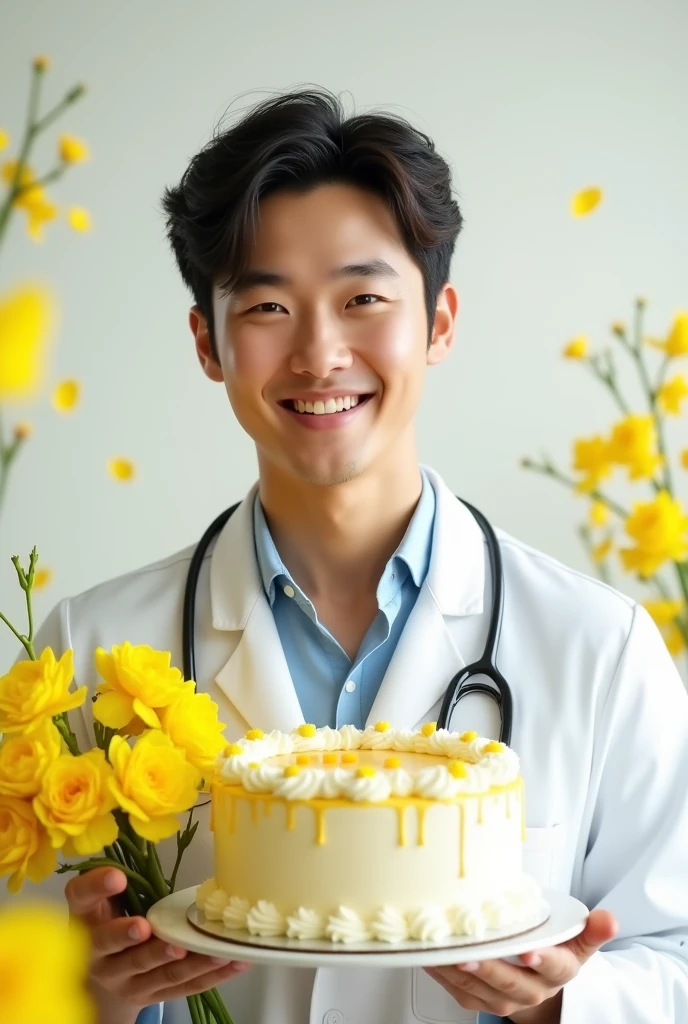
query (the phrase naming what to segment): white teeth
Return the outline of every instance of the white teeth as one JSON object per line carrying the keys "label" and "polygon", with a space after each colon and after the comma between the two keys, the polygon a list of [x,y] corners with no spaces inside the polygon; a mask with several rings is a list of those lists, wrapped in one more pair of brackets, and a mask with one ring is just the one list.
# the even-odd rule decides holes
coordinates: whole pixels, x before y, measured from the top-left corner
{"label": "white teeth", "polygon": [[320,400],[313,403],[300,400],[292,400],[292,404],[294,411],[301,413],[309,413],[317,415],[331,414],[348,410],[355,407],[359,402],[359,396],[355,395],[328,399],[326,403]]}

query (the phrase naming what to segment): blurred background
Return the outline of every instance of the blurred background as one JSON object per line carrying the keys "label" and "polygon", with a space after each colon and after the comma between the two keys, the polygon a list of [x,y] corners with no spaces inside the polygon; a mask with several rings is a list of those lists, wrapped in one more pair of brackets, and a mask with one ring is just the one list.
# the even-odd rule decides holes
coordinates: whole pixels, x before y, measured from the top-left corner
{"label": "blurred background", "polygon": [[[15,160],[23,131],[34,57],[46,55],[41,101],[47,110],[78,82],[88,90],[37,141],[31,161],[39,170],[53,167],[58,137],[64,132],[86,143],[89,154],[45,190],[61,212],[46,226],[42,243],[28,237],[24,212],[16,210],[0,250],[0,295],[27,280],[45,281],[56,293],[60,314],[44,388],[38,398],[4,404],[5,435],[32,428],[13,461],[0,521],[0,610],[22,624],[23,598],[9,557],[27,557],[34,543],[50,576],[34,597],[38,623],[58,600],[196,542],[212,518],[243,495],[256,477],[254,447],[235,421],[223,388],[210,383],[199,369],[187,320],[190,303],[166,242],[159,198],[216,129],[273,93],[313,83],[342,94],[350,113],[382,108],[402,115],[431,136],[454,170],[457,196],[465,219],[451,274],[462,301],[454,351],[440,371],[430,369],[418,422],[420,457],[506,531],[584,572],[596,571],[576,531],[588,514],[589,500],[520,465],[521,458],[548,456],[569,473],[573,438],[607,432],[618,416],[608,392],[578,361],[562,358],[564,346],[583,335],[594,349],[614,344],[611,323],[632,321],[637,297],[645,297],[645,330],[665,339],[678,313],[688,307],[688,136],[686,132],[688,6],[680,0],[582,0],[574,5],[535,0],[483,4],[444,0],[392,5],[377,0],[283,4],[273,0],[94,4],[81,0],[23,0],[4,5],[0,21],[0,125],[8,139],[0,160]],[[687,504],[688,476],[677,454],[688,445],[687,417],[667,420],[677,495]],[[619,379],[632,407],[642,411],[642,394],[633,365],[619,354]],[[649,500],[649,490],[615,475],[608,489],[618,501]],[[613,584],[642,598],[647,591],[610,556]],[[574,214],[575,195],[599,187],[602,200],[584,216]],[[19,646],[5,629],[0,632],[0,670],[7,670]],[[79,383],[78,401],[68,394],[55,399],[54,388],[65,380]],[[66,218],[72,208],[88,212],[90,231],[83,217]]]}

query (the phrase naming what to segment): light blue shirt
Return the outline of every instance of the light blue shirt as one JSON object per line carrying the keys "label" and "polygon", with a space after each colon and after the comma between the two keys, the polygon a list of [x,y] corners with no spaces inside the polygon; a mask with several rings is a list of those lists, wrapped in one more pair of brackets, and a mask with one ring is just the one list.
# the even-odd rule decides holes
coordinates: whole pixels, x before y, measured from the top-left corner
{"label": "light blue shirt", "polygon": [[393,653],[425,579],[430,559],[436,500],[433,486],[422,469],[422,493],[404,537],[385,567],[377,588],[378,611],[367,631],[353,661],[318,617],[314,605],[285,567],[270,534],[258,493],[254,505],[254,531],[257,560],[265,592],[272,609],[279,636],[305,721],[320,727],[327,725],[336,728],[349,724],[364,728]]}

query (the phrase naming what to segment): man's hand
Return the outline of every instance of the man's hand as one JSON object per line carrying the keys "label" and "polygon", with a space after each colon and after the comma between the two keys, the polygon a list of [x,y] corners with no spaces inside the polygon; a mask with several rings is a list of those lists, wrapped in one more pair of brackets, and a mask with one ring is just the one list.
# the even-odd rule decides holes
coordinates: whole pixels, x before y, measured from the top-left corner
{"label": "man's hand", "polygon": [[124,872],[108,868],[98,868],[74,877],[66,884],[65,891],[71,916],[80,918],[89,930],[92,946],[89,987],[97,1007],[99,1024],[134,1024],[141,1009],[148,1005],[181,998],[205,991],[247,970],[251,964],[217,959],[192,953],[171,946],[152,936],[150,924],[145,918],[119,916],[113,899],[126,888],[127,880]]}
{"label": "man's hand", "polygon": [[427,973],[440,984],[464,1008],[509,1018],[516,1024],[559,1024],[563,986],[576,976],[580,968],[589,958],[618,933],[618,922],[609,911],[597,910],[590,913],[584,931],[567,943],[522,955],[520,959],[526,967],[517,966],[501,960],[490,960],[447,967],[427,968]]}

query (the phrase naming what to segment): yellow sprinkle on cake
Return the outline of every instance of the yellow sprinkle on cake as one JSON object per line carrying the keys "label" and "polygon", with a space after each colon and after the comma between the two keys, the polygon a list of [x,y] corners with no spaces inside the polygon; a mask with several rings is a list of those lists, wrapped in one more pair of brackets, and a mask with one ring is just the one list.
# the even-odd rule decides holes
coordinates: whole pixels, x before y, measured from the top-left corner
{"label": "yellow sprinkle on cake", "polygon": [[491,741],[482,748],[482,753],[498,753],[503,752],[504,746],[501,742]]}
{"label": "yellow sprinkle on cake", "polygon": [[313,738],[316,734],[316,726],[311,723],[307,723],[299,726],[297,731],[300,736],[304,738]]}
{"label": "yellow sprinkle on cake", "polygon": [[464,762],[458,760],[454,760],[449,763],[448,768],[449,773],[455,778],[465,778],[467,775],[467,769]]}
{"label": "yellow sprinkle on cake", "polygon": [[421,731],[425,737],[429,737],[436,732],[437,726],[437,722],[428,722],[422,726]]}
{"label": "yellow sprinkle on cake", "polygon": [[461,734],[459,738],[461,742],[469,743],[478,738],[478,733],[474,731],[468,731]]}
{"label": "yellow sprinkle on cake", "polygon": [[264,732],[259,729],[252,729],[246,733],[245,738],[250,741],[262,739],[264,736]]}
{"label": "yellow sprinkle on cake", "polygon": [[342,754],[341,760],[342,764],[354,764],[358,762],[358,754],[353,751],[347,751]]}
{"label": "yellow sprinkle on cake", "polygon": [[374,729],[379,733],[383,733],[388,731],[392,728],[390,723],[386,721],[380,721],[375,724]]}
{"label": "yellow sprinkle on cake", "polygon": [[325,752],[322,759],[323,763],[328,765],[337,764],[338,762],[338,756],[336,752]]}
{"label": "yellow sprinkle on cake", "polygon": [[235,756],[239,755],[243,753],[243,749],[238,743],[232,743],[225,747],[224,754],[225,757]]}
{"label": "yellow sprinkle on cake", "polygon": [[285,768],[284,775],[286,777],[293,777],[298,776],[301,772],[301,767],[297,765],[289,765]]}
{"label": "yellow sprinkle on cake", "polygon": [[300,753],[296,755],[296,764],[303,766],[309,765],[311,759],[309,755],[304,753]]}
{"label": "yellow sprinkle on cake", "polygon": [[358,768],[356,773],[357,777],[362,778],[373,778],[376,774],[376,768],[371,765],[365,765]]}
{"label": "yellow sprinkle on cake", "polygon": [[390,769],[397,769],[401,767],[401,761],[398,757],[392,756],[385,759],[384,763],[384,767]]}

